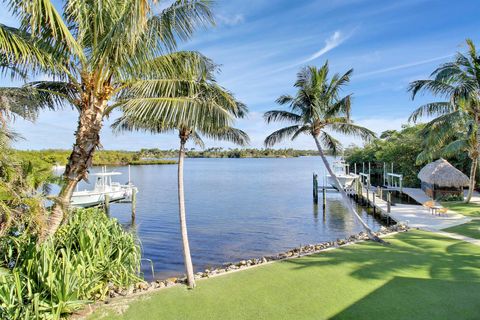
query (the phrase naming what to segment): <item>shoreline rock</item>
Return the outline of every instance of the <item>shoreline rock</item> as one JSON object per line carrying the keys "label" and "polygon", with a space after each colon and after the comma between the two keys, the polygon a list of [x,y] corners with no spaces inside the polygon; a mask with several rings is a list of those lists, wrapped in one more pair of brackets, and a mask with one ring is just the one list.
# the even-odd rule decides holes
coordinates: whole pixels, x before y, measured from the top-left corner
{"label": "shoreline rock", "polygon": [[[369,240],[368,234],[363,231],[343,239],[338,239],[335,241],[330,241],[314,244],[308,244],[285,251],[272,256],[264,256],[260,258],[253,258],[247,259],[234,263],[225,263],[221,266],[213,267],[205,269],[204,272],[198,272],[194,274],[195,279],[209,278],[218,275],[228,273],[234,271],[246,269],[271,262],[289,259],[319,253],[327,249],[335,248],[356,243],[362,241]],[[143,281],[127,288],[122,288],[112,285],[109,286],[108,297],[111,299],[121,296],[122,297],[147,291],[157,289],[161,289],[174,286],[174,285],[186,283],[186,276],[184,275],[181,277],[172,277],[165,279],[158,279],[152,282]],[[402,224],[397,224],[387,227],[382,226],[374,235],[381,236],[397,232],[404,232],[408,231],[409,227]]]}

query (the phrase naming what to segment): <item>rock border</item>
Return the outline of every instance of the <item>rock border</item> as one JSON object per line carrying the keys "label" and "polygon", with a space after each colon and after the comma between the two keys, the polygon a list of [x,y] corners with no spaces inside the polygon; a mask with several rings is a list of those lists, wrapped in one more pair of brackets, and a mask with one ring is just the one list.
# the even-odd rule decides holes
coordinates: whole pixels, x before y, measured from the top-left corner
{"label": "rock border", "polygon": [[[344,239],[339,239],[316,244],[310,244],[294,248],[287,251],[270,256],[265,256],[258,258],[243,260],[236,263],[226,263],[221,266],[204,269],[204,272],[197,272],[194,279],[205,279],[266,264],[273,262],[315,254],[324,251],[369,240],[368,234],[363,231]],[[119,298],[154,291],[152,290],[162,289],[186,283],[186,276],[181,277],[173,277],[161,280],[161,278],[152,282],[143,281],[131,286],[124,288],[118,287],[112,284],[109,286],[108,297],[103,303],[110,303],[111,299]],[[404,224],[397,224],[387,227],[382,226],[379,231],[373,234],[380,237],[400,232],[405,232],[409,230],[408,226]]]}

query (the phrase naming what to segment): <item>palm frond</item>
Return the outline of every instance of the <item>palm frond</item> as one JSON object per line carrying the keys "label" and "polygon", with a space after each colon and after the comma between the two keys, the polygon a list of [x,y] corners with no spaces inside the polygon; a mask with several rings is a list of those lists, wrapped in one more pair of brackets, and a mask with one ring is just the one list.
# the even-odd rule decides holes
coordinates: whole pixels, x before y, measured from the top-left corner
{"label": "palm frond", "polygon": [[227,127],[212,128],[202,129],[201,132],[205,137],[215,140],[219,140],[231,142],[240,146],[244,146],[248,145],[250,141],[249,137],[247,133],[239,129],[231,127],[225,126]]}
{"label": "palm frond", "polygon": [[347,123],[339,122],[335,122],[327,125],[327,128],[344,135],[360,137],[361,139],[365,141],[369,141],[375,138],[376,134],[372,131],[371,130],[361,126],[352,123],[346,122]]}
{"label": "palm frond", "polygon": [[416,122],[420,118],[425,116],[429,117],[443,115],[455,111],[455,105],[449,102],[432,102],[421,106],[414,111],[410,116],[408,120],[410,122]]}
{"label": "palm frond", "polygon": [[412,82],[409,86],[408,91],[412,93],[412,99],[414,99],[419,92],[425,91],[429,91],[435,95],[439,95],[448,97],[454,92],[455,88],[449,83],[443,81],[431,80],[418,80]]}
{"label": "palm frond", "polygon": [[61,50],[68,50],[77,57],[81,61],[85,61],[85,56],[81,47],[75,39],[69,29],[62,17],[50,0],[33,0],[29,1],[15,0],[7,0],[13,14],[20,18],[21,26],[22,30],[29,30],[33,36],[39,38]]}
{"label": "palm frond", "polygon": [[264,113],[264,118],[267,123],[276,122],[285,122],[298,123],[302,120],[301,116],[292,112],[285,111],[279,110],[272,110]]}
{"label": "palm frond", "polygon": [[193,131],[190,135],[190,139],[192,139],[194,143],[198,146],[203,149],[205,146],[204,142],[200,136],[196,131]]}
{"label": "palm frond", "polygon": [[335,156],[337,155],[341,152],[343,148],[341,142],[336,139],[326,132],[322,131],[320,135],[320,140],[324,146],[325,147],[333,153],[331,154]]}
{"label": "palm frond", "polygon": [[328,107],[328,108],[325,113],[326,117],[334,117],[340,115],[345,115],[347,119],[350,119],[351,105],[351,95],[348,95],[343,98],[337,101]]}
{"label": "palm frond", "polygon": [[443,155],[447,157],[455,156],[463,152],[467,151],[472,147],[469,142],[469,141],[464,139],[460,139],[455,141],[454,141],[445,146],[442,151]]}
{"label": "palm frond", "polygon": [[169,50],[174,50],[177,46],[177,39],[185,40],[189,39],[196,30],[203,27],[214,24],[214,18],[210,8],[212,2],[209,0],[176,0],[171,6],[165,9],[158,15],[153,16],[148,20],[149,37],[163,44]]}
{"label": "palm frond", "polygon": [[416,165],[420,165],[433,161],[434,157],[434,153],[432,153],[432,151],[428,149],[425,149],[417,155],[416,161]]}
{"label": "palm frond", "polygon": [[287,127],[278,130],[269,135],[264,141],[265,146],[267,147],[271,147],[280,142],[289,138],[290,138],[296,134],[298,130],[300,130],[303,128],[299,125],[295,125]]}
{"label": "palm frond", "polygon": [[281,95],[276,101],[277,104],[283,105],[291,103],[294,99],[292,96],[288,95]]}

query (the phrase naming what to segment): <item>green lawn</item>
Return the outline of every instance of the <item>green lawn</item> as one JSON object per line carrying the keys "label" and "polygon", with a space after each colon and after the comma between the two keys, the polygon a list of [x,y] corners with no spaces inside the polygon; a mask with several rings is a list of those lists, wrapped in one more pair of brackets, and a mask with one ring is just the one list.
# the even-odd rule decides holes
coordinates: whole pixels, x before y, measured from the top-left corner
{"label": "green lawn", "polygon": [[466,236],[471,238],[480,239],[480,220],[472,220],[471,222],[464,224],[444,229],[444,231],[450,232]]}
{"label": "green lawn", "polygon": [[398,234],[389,239],[390,246],[367,242],[315,255],[271,264],[215,278],[199,281],[196,290],[188,290],[184,287],[175,287],[129,300],[115,300],[95,312],[90,319],[222,319],[477,319],[480,308],[480,247],[464,242],[421,231],[411,231],[406,233]]}
{"label": "green lawn", "polygon": [[474,204],[466,204],[462,202],[442,202],[443,206],[448,208],[461,214],[467,216],[474,218],[476,217],[480,218],[480,205]]}

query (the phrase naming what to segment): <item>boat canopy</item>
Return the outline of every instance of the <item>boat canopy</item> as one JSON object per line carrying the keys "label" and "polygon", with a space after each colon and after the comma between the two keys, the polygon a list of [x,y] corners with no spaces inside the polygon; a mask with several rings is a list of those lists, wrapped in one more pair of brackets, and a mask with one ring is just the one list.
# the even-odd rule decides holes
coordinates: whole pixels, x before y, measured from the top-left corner
{"label": "boat canopy", "polygon": [[120,172],[103,172],[99,173],[90,174],[93,176],[103,177],[107,176],[111,176],[122,175],[122,173]]}

